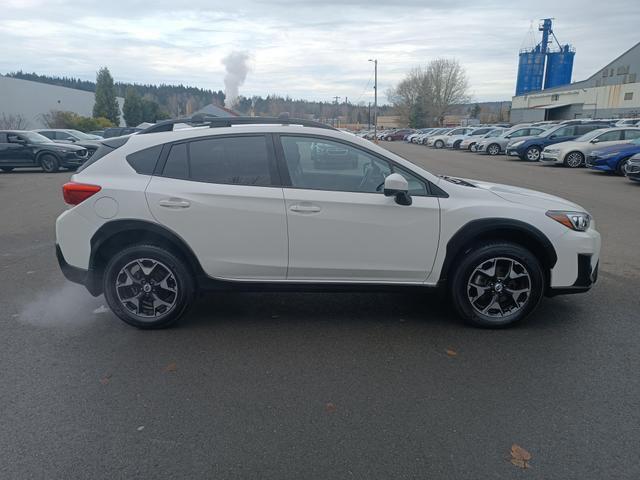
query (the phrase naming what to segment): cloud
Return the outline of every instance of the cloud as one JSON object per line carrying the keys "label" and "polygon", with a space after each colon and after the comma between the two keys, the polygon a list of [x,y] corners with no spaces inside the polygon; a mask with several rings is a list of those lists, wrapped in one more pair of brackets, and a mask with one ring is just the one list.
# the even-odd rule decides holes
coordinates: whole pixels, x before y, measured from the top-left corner
{"label": "cloud", "polygon": [[577,50],[574,73],[575,80],[587,77],[637,42],[636,22],[640,14],[640,2],[623,0],[616,3],[542,0],[538,2],[496,0],[471,5],[460,0],[405,0],[396,2],[363,0],[328,0],[323,2],[294,0],[226,2],[215,0],[193,0],[185,3],[157,0],[152,8],[140,0],[84,1],[9,0],[3,7],[3,20],[0,24],[0,41],[11,53],[0,58],[0,72],[23,70],[93,79],[98,68],[107,64],[117,80],[150,83],[181,83],[219,90],[224,88],[225,71],[221,60],[231,51],[251,51],[252,72],[246,79],[242,93],[247,95],[275,93],[328,101],[334,95],[367,101],[372,100],[370,57],[379,59],[379,91],[383,92],[401,79],[410,68],[438,57],[455,57],[466,67],[474,97],[478,100],[508,99],[514,92],[518,50],[527,36],[530,24],[545,16],[555,16],[555,30],[561,42],[574,44]]}

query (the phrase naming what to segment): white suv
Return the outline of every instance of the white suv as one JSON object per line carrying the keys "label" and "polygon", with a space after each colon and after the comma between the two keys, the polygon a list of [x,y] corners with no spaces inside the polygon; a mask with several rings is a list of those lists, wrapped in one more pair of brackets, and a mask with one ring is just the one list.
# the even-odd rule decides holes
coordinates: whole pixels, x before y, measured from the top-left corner
{"label": "white suv", "polygon": [[439,177],[370,142],[312,121],[242,118],[212,119],[192,128],[172,130],[174,124],[185,120],[164,122],[132,136],[105,140],[93,157],[63,187],[64,200],[71,205],[56,221],[57,257],[67,279],[84,284],[93,295],[103,294],[115,315],[137,328],[165,327],[184,315],[199,290],[215,289],[352,289],[413,286],[446,288],[457,312],[472,324],[500,328],[521,319],[534,310],[543,296],[587,291],[596,279],[601,239],[589,214],[582,207],[561,198],[525,189],[451,177]]}

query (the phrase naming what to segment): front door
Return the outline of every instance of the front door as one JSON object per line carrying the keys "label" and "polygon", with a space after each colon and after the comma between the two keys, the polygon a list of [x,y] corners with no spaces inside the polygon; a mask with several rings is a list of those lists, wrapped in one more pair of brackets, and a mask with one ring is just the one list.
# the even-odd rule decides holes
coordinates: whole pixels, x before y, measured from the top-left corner
{"label": "front door", "polygon": [[1,147],[2,151],[0,160],[3,163],[10,164],[14,166],[29,165],[32,163],[32,158],[31,147],[28,147],[26,143],[26,138],[16,133],[6,133],[6,143],[3,143]]}
{"label": "front door", "polygon": [[[290,185],[284,189],[287,212],[289,239],[289,258],[288,279],[298,281],[417,283],[425,281],[433,266],[439,240],[439,200],[429,195],[427,183],[416,175],[377,155],[349,144],[324,138],[298,135],[281,135],[280,140],[282,158],[281,167],[289,173]],[[409,182],[413,203],[409,206],[398,205],[393,197],[386,197],[382,192],[385,177],[393,172],[401,173]]]}
{"label": "front door", "polygon": [[174,144],[170,148],[161,175],[152,177],[146,191],[149,207],[156,220],[181,236],[195,253],[206,273],[213,278],[241,280],[285,280],[287,264],[287,229],[283,193],[277,174],[271,138],[263,135],[235,135],[200,139]]}

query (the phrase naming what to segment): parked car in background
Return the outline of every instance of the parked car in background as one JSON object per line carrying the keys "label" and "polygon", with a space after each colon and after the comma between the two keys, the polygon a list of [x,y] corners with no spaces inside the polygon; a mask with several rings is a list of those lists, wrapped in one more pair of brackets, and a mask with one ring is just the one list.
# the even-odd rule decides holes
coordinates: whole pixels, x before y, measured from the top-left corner
{"label": "parked car in background", "polygon": [[636,126],[640,126],[640,118],[632,118],[628,119],[622,119],[616,122],[615,126],[622,127]]}
{"label": "parked car in background", "polygon": [[592,151],[587,157],[585,161],[586,166],[592,169],[607,172],[612,172],[621,175],[625,175],[625,166],[633,156],[640,154],[640,138],[629,143],[616,145]]}
{"label": "parked car in background", "polygon": [[423,134],[427,134],[432,131],[436,129],[432,128],[423,128],[417,130],[413,133],[409,135],[405,138],[405,141],[412,143],[417,143],[417,137]]}
{"label": "parked car in background", "polygon": [[475,137],[477,139],[494,129],[491,127],[483,127],[481,128],[474,128],[472,131],[465,134],[452,135],[447,137],[446,146],[448,148],[457,149],[461,148],[462,142],[466,139]]}
{"label": "parked car in background", "polygon": [[640,128],[619,128],[597,129],[587,133],[571,141],[558,143],[544,148],[540,158],[541,162],[553,164],[554,163],[563,165],[570,168],[576,168],[584,166],[586,157],[594,151],[601,147],[605,147],[628,143],[636,139],[640,138]]}
{"label": "parked car in background", "polygon": [[83,164],[88,158],[88,153],[86,148],[70,144],[56,143],[44,136],[36,132],[20,130],[0,130],[0,171],[9,172],[16,168],[30,168],[39,167],[49,173],[57,172],[60,167],[74,170]]}
{"label": "parked car in background", "polygon": [[436,135],[440,135],[445,133],[451,130],[451,128],[437,128],[425,134],[419,136],[418,139],[417,143],[422,145],[426,145],[430,137]]}
{"label": "parked car in background", "polygon": [[497,155],[501,153],[504,153],[507,145],[512,139],[518,139],[524,137],[529,137],[538,135],[545,131],[545,127],[536,127],[527,126],[523,127],[515,127],[504,132],[501,136],[485,138],[477,143],[476,152],[479,153],[486,153],[490,155]]}
{"label": "parked car in background", "polygon": [[104,129],[99,129],[101,130],[97,130],[86,132],[89,134],[101,137],[102,138],[104,138]]}
{"label": "parked car in background", "polygon": [[41,129],[34,131],[50,139],[55,142],[60,143],[74,144],[86,148],[89,157],[95,152],[100,145],[99,141],[103,138],[95,135],[86,134],[77,130],[63,129]]}
{"label": "parked car in background", "polygon": [[583,122],[581,123],[562,124],[553,126],[538,134],[534,137],[509,142],[506,148],[507,155],[513,157],[518,157],[523,160],[534,161],[539,161],[544,148],[550,145],[567,141],[573,140],[587,133],[597,129],[610,127],[605,123]]}
{"label": "parked car in background", "polygon": [[473,128],[467,127],[463,127],[459,128],[454,128],[450,130],[443,134],[438,135],[430,136],[427,142],[427,146],[432,146],[437,149],[441,149],[445,147],[448,137],[452,136],[465,135],[473,131]]}
{"label": "parked car in background", "polygon": [[387,134],[384,138],[384,140],[388,141],[392,141],[403,140],[405,136],[414,133],[415,130],[411,129],[398,129]]}
{"label": "parked car in background", "polygon": [[132,134],[142,130],[141,128],[133,127],[112,127],[110,128],[106,128],[103,133],[103,138],[109,138]]}
{"label": "parked car in background", "polygon": [[640,154],[636,154],[628,160],[625,166],[625,173],[628,178],[633,181],[640,182]]}
{"label": "parked car in background", "polygon": [[462,141],[460,145],[460,149],[475,152],[477,143],[483,139],[498,137],[504,133],[508,129],[498,127],[500,128],[491,128],[488,132],[483,135],[475,136],[468,136],[464,139]]}

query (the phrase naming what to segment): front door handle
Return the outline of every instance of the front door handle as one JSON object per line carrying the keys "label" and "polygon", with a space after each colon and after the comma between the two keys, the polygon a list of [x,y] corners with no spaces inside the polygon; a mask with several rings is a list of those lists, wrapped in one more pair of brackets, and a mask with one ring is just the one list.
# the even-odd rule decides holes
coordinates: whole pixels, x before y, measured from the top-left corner
{"label": "front door handle", "polygon": [[169,199],[163,199],[158,202],[160,206],[167,208],[179,209],[182,208],[187,208],[191,205],[189,201],[177,198],[171,198]]}
{"label": "front door handle", "polygon": [[302,204],[294,204],[290,206],[290,210],[294,212],[301,213],[317,213],[321,211],[321,207],[316,205],[304,203]]}

